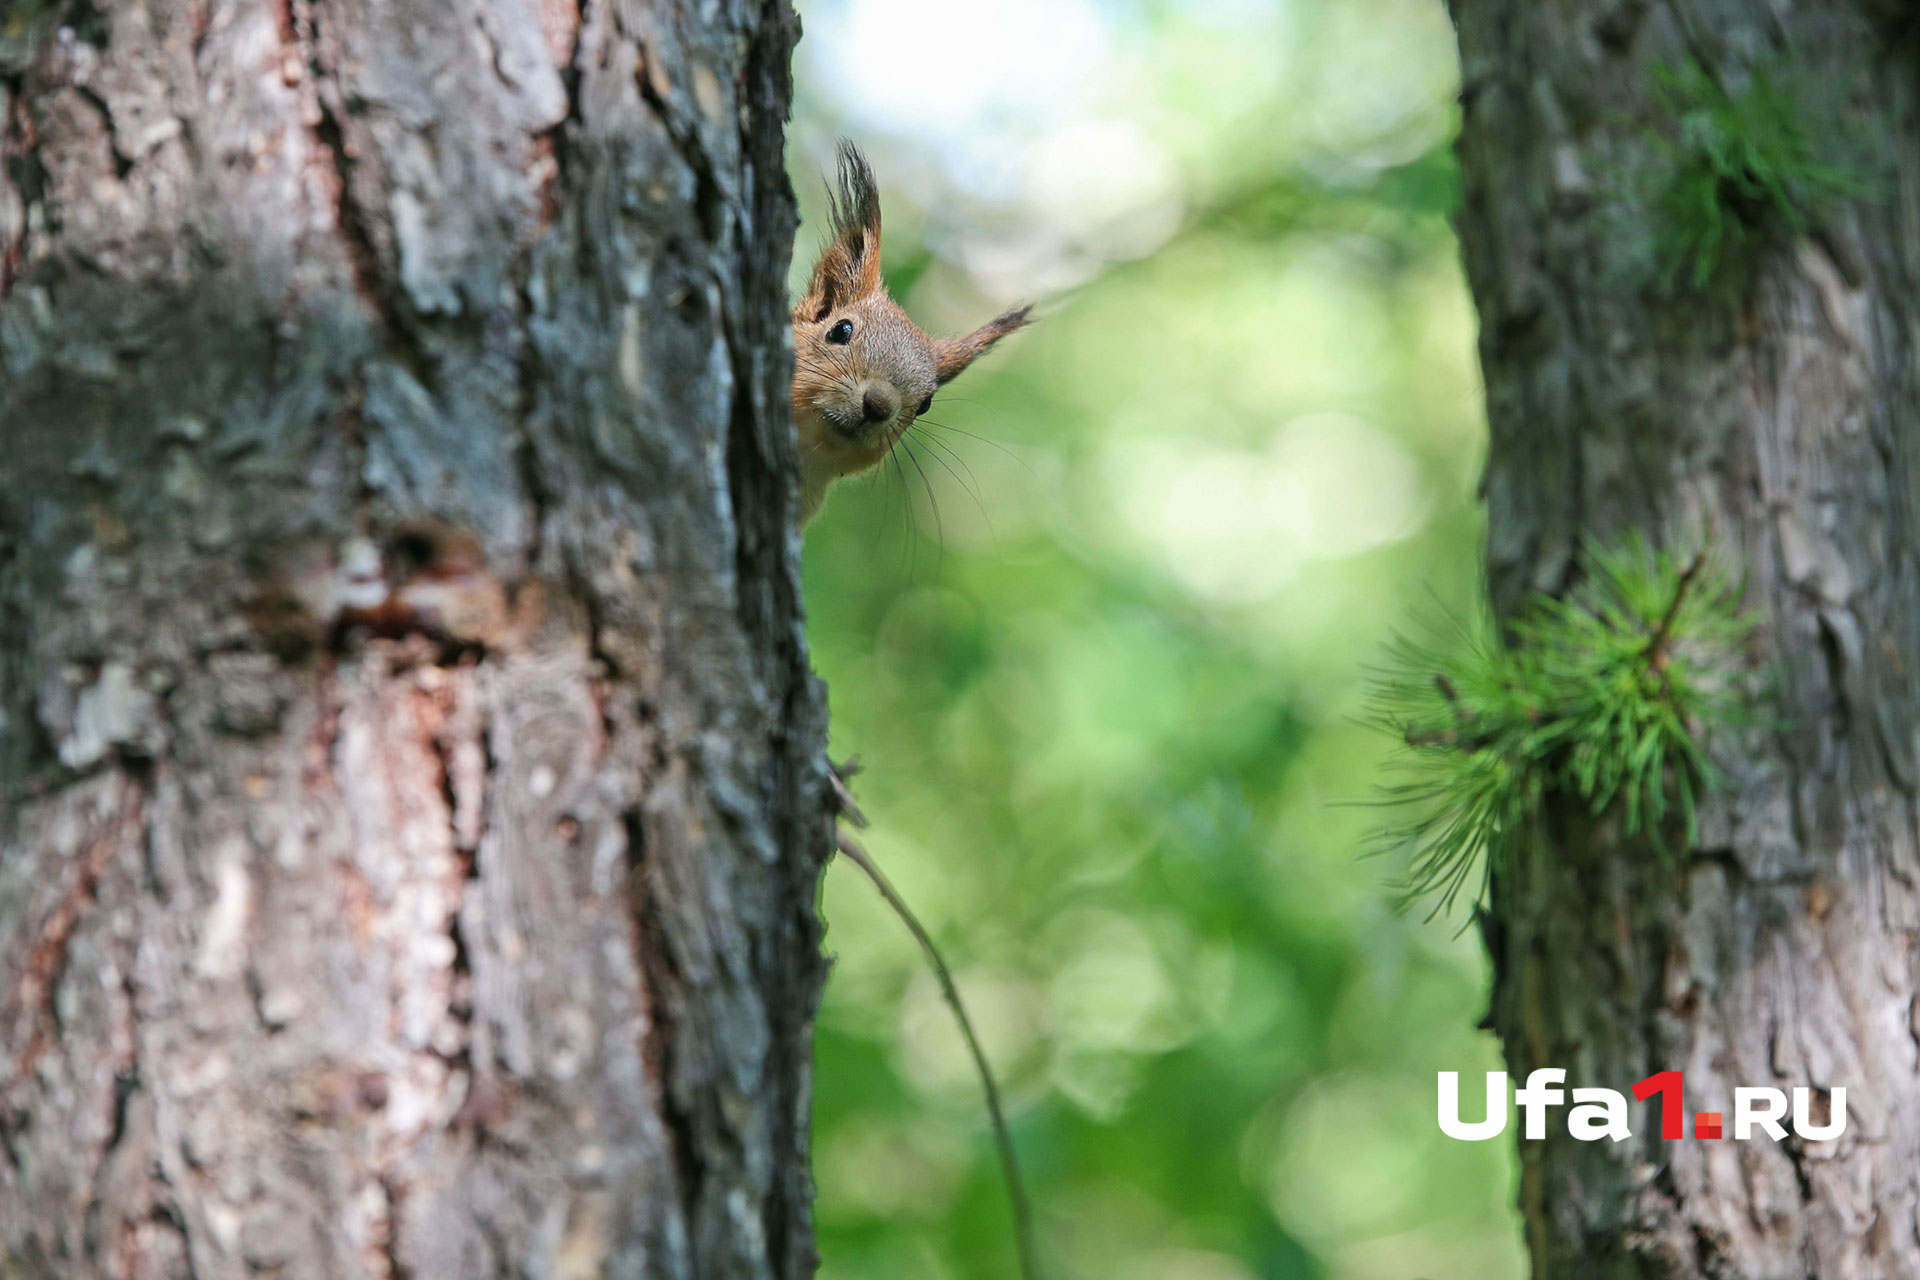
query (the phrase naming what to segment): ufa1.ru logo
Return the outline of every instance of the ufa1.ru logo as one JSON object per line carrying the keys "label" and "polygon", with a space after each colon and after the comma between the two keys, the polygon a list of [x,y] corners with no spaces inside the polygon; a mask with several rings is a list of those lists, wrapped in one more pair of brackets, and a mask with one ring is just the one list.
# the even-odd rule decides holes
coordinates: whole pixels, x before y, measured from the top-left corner
{"label": "ufa1.ru logo", "polygon": [[[1508,1073],[1502,1071],[1486,1073],[1484,1120],[1469,1122],[1460,1119],[1459,1072],[1438,1073],[1438,1122],[1443,1133],[1458,1140],[1483,1141],[1504,1133],[1509,1120]],[[1572,1088],[1572,1106],[1565,1125],[1572,1137],[1586,1142],[1606,1138],[1619,1142],[1632,1136],[1627,1097],[1610,1088]],[[1792,1132],[1804,1142],[1837,1139],[1846,1129],[1845,1089],[1839,1086],[1828,1091],[1799,1087],[1792,1090]],[[1757,1127],[1775,1141],[1785,1140],[1789,1100],[1785,1091],[1763,1087],[1736,1087],[1733,1092],[1733,1139],[1748,1140]],[[1523,1134],[1528,1139],[1545,1138],[1548,1110],[1566,1104],[1564,1069],[1543,1068],[1532,1071],[1512,1099],[1524,1114]],[[1661,1071],[1634,1084],[1633,1097],[1643,1101],[1659,1095],[1662,1139],[1684,1138],[1683,1075],[1678,1071]],[[1723,1138],[1723,1117],[1721,1112],[1694,1112],[1693,1137],[1707,1139]],[[1825,1099],[1825,1124],[1817,1123],[1815,1097]]]}

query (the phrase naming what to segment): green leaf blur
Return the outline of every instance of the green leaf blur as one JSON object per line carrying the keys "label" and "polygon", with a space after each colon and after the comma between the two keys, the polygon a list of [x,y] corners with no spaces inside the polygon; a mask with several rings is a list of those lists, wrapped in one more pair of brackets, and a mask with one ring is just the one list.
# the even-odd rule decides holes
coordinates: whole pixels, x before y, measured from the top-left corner
{"label": "green leaf blur", "polygon": [[[830,685],[834,756],[861,759],[855,791],[874,825],[864,841],[943,945],[1003,1079],[1053,1280],[1501,1279],[1521,1274],[1508,1144],[1450,1142],[1434,1123],[1435,1072],[1497,1068],[1496,1046],[1473,1026],[1485,1007],[1484,961],[1455,921],[1398,917],[1385,866],[1362,857],[1377,816],[1364,808],[1390,745],[1363,723],[1368,669],[1413,617],[1474,608],[1481,531],[1474,494],[1484,443],[1471,312],[1451,232],[1454,51],[1443,8],[1430,0],[981,0],[964,8],[875,0],[804,2],[792,168],[804,215],[796,274],[819,239],[822,183],[838,133],[864,146],[882,184],[887,275],[910,314],[931,330],[957,332],[1018,301],[1038,301],[1041,319],[943,392],[894,465],[840,485],[806,535],[806,585],[814,663]],[[833,970],[819,1024],[815,1156],[823,1268],[827,1280],[1003,1280],[1014,1273],[1010,1217],[966,1053],[907,934],[853,868],[835,864],[824,889]]]}

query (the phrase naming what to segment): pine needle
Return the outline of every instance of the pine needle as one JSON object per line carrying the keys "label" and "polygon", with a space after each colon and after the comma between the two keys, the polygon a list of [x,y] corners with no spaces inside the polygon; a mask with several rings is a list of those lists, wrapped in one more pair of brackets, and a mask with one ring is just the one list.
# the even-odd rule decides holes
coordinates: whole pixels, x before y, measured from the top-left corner
{"label": "pine needle", "polygon": [[1701,740],[1711,727],[1750,722],[1738,673],[1740,651],[1755,622],[1738,607],[1739,588],[1702,552],[1683,563],[1635,538],[1616,551],[1590,546],[1581,554],[1582,583],[1565,597],[1536,596],[1510,625],[1503,644],[1490,616],[1454,625],[1439,642],[1394,641],[1387,669],[1377,674],[1369,719],[1403,745],[1396,764],[1408,780],[1381,788],[1380,803],[1411,815],[1379,832],[1376,850],[1404,856],[1403,905],[1431,900],[1429,918],[1447,911],[1472,886],[1471,903],[1482,902],[1490,874],[1513,854],[1548,794],[1578,796],[1595,816],[1616,810],[1624,836],[1643,839],[1671,862],[1696,841],[1696,797],[1720,781]]}

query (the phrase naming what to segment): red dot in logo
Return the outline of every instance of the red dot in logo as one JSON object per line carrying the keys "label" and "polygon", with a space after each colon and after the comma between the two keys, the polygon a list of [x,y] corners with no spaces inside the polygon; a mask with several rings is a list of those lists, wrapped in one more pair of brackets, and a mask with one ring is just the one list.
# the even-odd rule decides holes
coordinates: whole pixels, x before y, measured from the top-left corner
{"label": "red dot in logo", "polygon": [[1695,1137],[1703,1139],[1718,1139],[1722,1137],[1722,1113],[1710,1112],[1695,1113]]}

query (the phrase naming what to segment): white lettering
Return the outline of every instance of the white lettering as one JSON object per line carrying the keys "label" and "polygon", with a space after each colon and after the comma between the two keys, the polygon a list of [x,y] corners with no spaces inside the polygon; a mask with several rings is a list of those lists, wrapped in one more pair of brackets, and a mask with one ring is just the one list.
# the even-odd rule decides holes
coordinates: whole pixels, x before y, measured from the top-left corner
{"label": "white lettering", "polygon": [[1734,1092],[1734,1113],[1733,1136],[1738,1140],[1750,1140],[1756,1123],[1773,1141],[1783,1141],[1787,1136],[1785,1128],[1777,1122],[1788,1112],[1788,1098],[1783,1091],[1764,1087],[1735,1087]]}
{"label": "white lettering", "polygon": [[1563,1091],[1550,1086],[1564,1082],[1566,1071],[1559,1068],[1539,1068],[1529,1073],[1526,1084],[1516,1091],[1515,1099],[1525,1114],[1524,1135],[1530,1139],[1543,1139],[1546,1135],[1546,1108],[1562,1104],[1564,1097]]}
{"label": "white lettering", "polygon": [[1815,1126],[1812,1122],[1812,1088],[1794,1088],[1794,1131],[1802,1140],[1820,1141],[1838,1138],[1845,1131],[1845,1087],[1835,1087],[1830,1092],[1829,1123],[1824,1126]]}
{"label": "white lettering", "polygon": [[1478,1122],[1463,1122],[1460,1117],[1459,1072],[1445,1071],[1439,1073],[1438,1088],[1438,1119],[1441,1130],[1447,1136],[1458,1140],[1479,1141],[1496,1137],[1504,1131],[1508,1117],[1506,1090],[1508,1074],[1503,1071],[1486,1073],[1486,1118]]}
{"label": "white lettering", "polygon": [[1575,1104],[1569,1113],[1568,1126],[1570,1134],[1578,1140],[1592,1141],[1605,1136],[1617,1143],[1631,1137],[1628,1103],[1625,1097],[1617,1091],[1604,1088],[1574,1088],[1572,1095]]}

